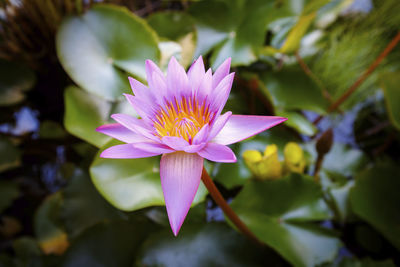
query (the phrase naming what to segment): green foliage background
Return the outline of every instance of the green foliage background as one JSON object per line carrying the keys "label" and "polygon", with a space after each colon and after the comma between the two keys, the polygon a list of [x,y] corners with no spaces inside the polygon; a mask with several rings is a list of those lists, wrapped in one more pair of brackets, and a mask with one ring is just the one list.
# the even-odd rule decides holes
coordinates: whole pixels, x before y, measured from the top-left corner
{"label": "green foliage background", "polygon": [[[339,108],[332,112],[328,108],[347,91],[400,31],[400,4],[398,0],[373,1],[349,0],[273,0],[133,1],[123,0],[93,1],[57,0],[53,1],[23,0],[17,2],[0,1],[0,192],[0,266],[300,266],[395,266],[400,264],[400,171],[398,167],[400,143],[400,46],[395,48]],[[111,122],[110,115],[117,112],[139,116],[123,99],[122,93],[130,93],[128,75],[145,82],[145,59],[151,59],[165,70],[170,57],[175,56],[186,69],[201,54],[207,66],[214,70],[228,57],[232,57],[232,70],[236,73],[232,91],[225,109],[237,114],[280,115],[289,118],[286,123],[232,146],[239,161],[234,164],[206,163],[206,168],[234,210],[264,245],[254,244],[236,230],[201,185],[179,236],[174,238],[169,228],[159,177],[159,158],[120,160],[99,158],[99,153],[117,142],[95,131],[96,127]],[[252,172],[242,154],[249,150],[263,151],[271,144],[276,144],[283,171],[276,179],[262,179]],[[305,169],[296,172],[289,168],[286,146],[290,141],[301,145]],[[318,125],[312,122],[320,115],[325,117]],[[331,128],[333,135],[325,133]]]}

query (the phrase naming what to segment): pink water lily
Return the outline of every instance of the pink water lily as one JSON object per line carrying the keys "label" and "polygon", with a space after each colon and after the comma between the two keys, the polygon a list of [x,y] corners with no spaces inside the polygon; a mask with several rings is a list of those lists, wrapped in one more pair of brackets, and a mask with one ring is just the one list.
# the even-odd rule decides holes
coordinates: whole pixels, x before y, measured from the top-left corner
{"label": "pink water lily", "polygon": [[167,76],[150,60],[146,61],[147,86],[132,78],[128,78],[134,95],[125,94],[126,98],[142,119],[123,114],[114,114],[110,116],[118,123],[103,125],[96,130],[126,143],[110,147],[102,152],[100,156],[104,158],[140,158],[156,156],[162,154],[160,165],[160,171],[161,183],[170,224],[174,235],[178,233],[191,205],[197,191],[201,178],[204,158],[211,161],[231,163],[236,161],[236,156],[227,145],[235,143],[257,134],[286,120],[286,118],[271,116],[258,116],[234,115],[229,111],[221,115],[224,106],[228,98],[235,73],[229,73],[230,65],[230,58],[221,64],[213,75],[211,69],[205,72],[203,61],[201,57],[196,60],[187,73],[173,56],[168,64]]}

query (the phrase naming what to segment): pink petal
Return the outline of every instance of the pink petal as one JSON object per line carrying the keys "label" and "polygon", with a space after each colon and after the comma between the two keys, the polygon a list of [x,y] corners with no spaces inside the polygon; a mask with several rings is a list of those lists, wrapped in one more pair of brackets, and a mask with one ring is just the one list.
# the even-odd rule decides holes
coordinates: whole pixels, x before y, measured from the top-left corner
{"label": "pink petal", "polygon": [[188,153],[196,153],[204,148],[204,147],[207,143],[203,142],[205,143],[202,143],[194,145],[190,145],[184,148],[184,151]]}
{"label": "pink petal", "polygon": [[151,92],[151,90],[140,82],[135,79],[131,77],[128,77],[128,79],[130,83],[132,91],[136,97],[143,99],[143,101],[145,101],[151,103],[153,102],[155,98]]}
{"label": "pink petal", "polygon": [[220,65],[216,71],[213,76],[213,79],[212,88],[216,88],[223,78],[229,74],[229,71],[231,62],[231,58],[228,58]]}
{"label": "pink petal", "polygon": [[142,135],[150,139],[155,141],[159,141],[159,138],[158,138],[151,133],[150,128],[149,130],[147,126],[143,121],[143,120],[124,114],[114,114],[110,116],[116,121],[125,127],[134,132]]}
{"label": "pink petal", "polygon": [[166,96],[168,95],[166,82],[164,76],[158,73],[153,73],[152,82],[152,90],[154,95],[156,96],[158,104],[163,105],[164,101],[163,101]]}
{"label": "pink petal", "polygon": [[162,72],[159,68],[154,62],[150,60],[146,60],[146,64],[145,64],[147,80],[151,88],[155,88],[154,87],[152,83],[152,78],[155,72],[156,73],[160,75],[160,76],[164,78],[164,76]]}
{"label": "pink petal", "polygon": [[175,96],[181,95],[186,96],[190,96],[191,94],[191,89],[187,75],[183,67],[176,61],[175,57],[171,57],[168,66],[167,76],[166,81],[167,79],[167,85],[169,93]]}
{"label": "pink petal", "polygon": [[212,140],[221,130],[225,125],[229,118],[230,118],[232,114],[233,113],[229,111],[225,113],[217,118],[212,126],[212,127],[208,136],[208,140],[206,141]]}
{"label": "pink petal", "polygon": [[183,151],[185,147],[189,146],[189,144],[187,141],[180,137],[172,136],[165,136],[161,139],[164,144],[177,151]]}
{"label": "pink petal", "polygon": [[124,95],[130,104],[140,116],[143,119],[147,122],[151,122],[150,121],[149,119],[153,117],[156,112],[153,105],[148,103],[154,103],[154,101],[150,102],[147,102],[135,96],[128,94],[124,94]]}
{"label": "pink petal", "polygon": [[140,142],[142,143],[137,143],[133,144],[134,148],[136,148],[140,150],[152,153],[156,153],[161,154],[174,152],[174,150],[165,145],[159,143],[151,142]]}
{"label": "pink petal", "polygon": [[197,145],[198,144],[205,142],[209,134],[209,127],[208,123],[206,124],[205,124],[195,136],[193,139],[193,144]]}
{"label": "pink petal", "polygon": [[216,136],[212,141],[219,144],[227,145],[241,141],[259,133],[287,120],[286,118],[274,116],[258,116],[236,115],[232,115],[222,129]]}
{"label": "pink petal", "polygon": [[195,154],[191,154],[183,152],[174,152],[176,153],[165,154],[162,156],[160,164],[160,171],[161,183],[169,219],[170,225],[175,236],[177,235],[186,216],[197,191],[200,182],[203,165],[203,158]]}
{"label": "pink petal", "polygon": [[236,157],[233,151],[228,147],[227,146],[215,143],[208,143],[203,149],[197,152],[198,155],[211,161],[220,162],[230,163],[235,162],[237,161]]}
{"label": "pink petal", "polygon": [[195,92],[198,97],[199,102],[202,103],[203,100],[207,97],[208,97],[212,90],[212,72],[210,68],[205,74],[203,77],[203,78],[202,82],[201,82],[197,92]]}
{"label": "pink petal", "polygon": [[145,142],[150,140],[139,134],[135,133],[127,128],[123,126],[118,123],[112,123],[114,124],[109,124],[100,126],[95,130],[97,131],[124,142],[126,143],[130,143]]}
{"label": "pink petal", "polygon": [[211,106],[212,109],[217,110],[217,114],[219,115],[225,105],[226,102],[229,96],[229,95],[234,77],[234,73],[231,73],[223,79],[213,91],[212,91],[210,96]]}
{"label": "pink petal", "polygon": [[140,150],[134,147],[133,144],[121,144],[123,145],[119,145],[113,146],[104,150],[100,155],[100,157],[105,158],[118,158],[122,159],[131,158],[139,158],[150,157],[155,156],[161,154],[159,153],[144,151]]}
{"label": "pink petal", "polygon": [[202,81],[205,74],[205,72],[203,60],[201,56],[199,56],[199,57],[191,66],[188,72],[188,77],[190,84],[192,88],[192,92],[197,92],[198,89]]}

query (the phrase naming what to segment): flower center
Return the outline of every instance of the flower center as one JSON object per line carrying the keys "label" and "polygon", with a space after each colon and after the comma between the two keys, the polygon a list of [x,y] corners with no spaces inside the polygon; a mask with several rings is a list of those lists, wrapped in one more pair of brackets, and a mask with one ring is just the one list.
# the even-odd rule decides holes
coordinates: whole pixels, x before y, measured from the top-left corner
{"label": "flower center", "polygon": [[210,121],[214,119],[214,113],[210,111],[209,106],[206,102],[200,103],[194,98],[187,98],[183,97],[180,101],[176,100],[168,103],[162,108],[160,110],[155,117],[154,124],[156,135],[161,138],[165,136],[171,136],[182,137],[191,144],[193,139],[198,132],[205,124],[210,123]]}

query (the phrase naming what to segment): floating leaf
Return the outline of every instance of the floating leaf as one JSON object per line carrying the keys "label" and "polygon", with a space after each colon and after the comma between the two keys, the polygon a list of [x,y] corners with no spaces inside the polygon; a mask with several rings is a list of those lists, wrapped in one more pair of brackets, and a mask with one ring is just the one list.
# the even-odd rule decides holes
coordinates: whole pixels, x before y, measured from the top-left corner
{"label": "floating leaf", "polygon": [[281,48],[280,47],[280,52],[285,53],[292,53],[298,50],[302,37],[306,34],[307,30],[316,17],[318,9],[327,4],[330,0],[310,0],[307,4],[297,22],[294,26],[289,33],[285,42]]}
{"label": "floating leaf", "polygon": [[20,152],[8,139],[4,137],[0,137],[0,172],[4,171],[8,169],[13,168],[19,165],[20,163]]}
{"label": "floating leaf", "polygon": [[160,37],[167,38],[171,40],[177,40],[187,34],[195,30],[194,25],[194,21],[192,17],[188,14],[183,12],[173,11],[166,11],[162,12],[152,13],[147,19],[148,24],[157,32]]}
{"label": "floating leaf", "polygon": [[50,139],[56,139],[63,138],[67,136],[67,134],[60,124],[56,122],[48,120],[41,122],[39,131],[39,135],[41,138]]}
{"label": "floating leaf", "polygon": [[100,147],[109,141],[111,138],[96,131],[95,129],[106,122],[111,114],[111,103],[108,102],[96,96],[90,94],[76,87],[70,86],[65,91],[65,108],[64,123],[66,130],[75,135],[96,146]]}
{"label": "floating leaf", "polygon": [[196,19],[197,37],[197,48],[195,53],[195,57],[208,53],[211,49],[215,49],[212,55],[211,60],[212,66],[215,67],[222,63],[226,58],[232,57],[232,66],[243,65],[248,65],[256,60],[258,51],[263,45],[268,23],[275,19],[288,14],[286,7],[275,6],[273,2],[260,0],[256,1],[200,1],[190,6],[190,13]]}
{"label": "floating leaf", "polygon": [[369,258],[364,258],[361,260],[354,258],[344,258],[343,260],[339,262],[337,266],[340,267],[393,267],[397,266],[393,263],[393,261],[389,259],[388,260],[376,261]]}
{"label": "floating leaf", "polygon": [[252,181],[246,184],[240,193],[234,200],[231,205],[245,223],[258,238],[273,248],[294,266],[314,266],[332,260],[336,255],[340,241],[330,232],[314,223],[316,221],[324,220],[330,218],[330,213],[328,208],[322,198],[322,192],[319,186],[309,176],[293,174],[282,179],[267,181]]}
{"label": "floating leaf", "polygon": [[[333,176],[347,177],[355,175],[359,171],[365,167],[367,162],[367,158],[365,154],[360,150],[356,148],[353,148],[348,145],[338,142],[334,142],[329,152],[325,156],[322,164],[322,168],[328,175],[329,173],[330,178],[334,178]],[[310,142],[303,147],[311,156],[312,160],[316,161],[317,155],[315,146],[315,142]]]}
{"label": "floating leaf", "polygon": [[118,102],[113,104],[112,103],[94,95],[88,93],[74,86],[70,86],[65,91],[65,107],[64,124],[66,129],[72,134],[98,147],[105,145],[111,138],[103,134],[96,132],[96,128],[104,124],[111,122],[110,115],[113,113],[124,113],[135,116],[137,115],[127,101]]}
{"label": "floating leaf", "polygon": [[298,67],[287,67],[275,73],[271,72],[262,73],[261,78],[265,86],[262,90],[264,91],[267,96],[271,95],[274,106],[280,108],[287,110],[300,109],[315,111],[320,114],[325,114],[329,103],[328,99],[325,99],[320,88]]}
{"label": "floating leaf", "polygon": [[362,151],[340,143],[334,143],[329,153],[325,155],[324,161],[322,167],[324,169],[330,173],[335,173],[339,175],[349,176],[353,175],[359,171],[364,168],[367,161],[367,159],[365,155]]}
{"label": "floating leaf", "polygon": [[154,31],[142,19],[131,13],[126,8],[109,5],[99,5],[93,7],[81,16],[70,16],[64,19],[57,34],[57,54],[65,70],[76,83],[85,90],[109,100],[116,100],[122,97],[122,93],[129,93],[128,73],[144,80],[145,76],[145,59],[151,59],[157,62],[160,55],[157,44],[157,37]]}
{"label": "floating leaf", "polygon": [[278,111],[276,116],[280,116],[285,117],[288,119],[284,124],[295,129],[300,133],[308,136],[312,136],[317,133],[317,128],[308,120],[301,114],[297,112],[285,111]]}
{"label": "floating leaf", "polygon": [[77,238],[67,252],[61,266],[65,267],[88,266],[104,267],[127,266],[131,266],[133,265],[136,252],[139,246],[143,241],[148,232],[154,229],[153,225],[146,222],[142,222],[138,221],[133,223],[122,221],[113,221],[115,222],[101,223],[90,228]]}
{"label": "floating leaf", "polygon": [[35,234],[38,240],[39,245],[42,251],[46,254],[51,254],[62,255],[69,246],[68,238],[66,232],[62,228],[62,227],[59,223],[59,214],[62,198],[60,191],[54,194],[47,197],[39,208],[36,212],[34,219],[34,228]]}
{"label": "floating leaf", "polygon": [[15,253],[14,264],[16,265],[4,265],[7,266],[39,266],[37,267],[43,266],[41,256],[41,252],[37,242],[34,238],[23,236],[13,241],[12,247],[13,247]]}
{"label": "floating leaf", "polygon": [[400,167],[387,163],[381,163],[371,168],[360,173],[356,177],[356,182],[350,193],[350,201],[354,212],[373,226],[384,236],[398,249],[400,249],[400,215],[399,210],[400,200],[400,196],[397,189],[400,188],[400,179],[397,178],[400,171]]}
{"label": "floating leaf", "polygon": [[24,66],[13,62],[6,61],[1,59],[0,62],[0,106],[4,106],[11,105],[18,103],[25,98],[24,92],[33,87],[36,79],[34,74],[31,70]]}
{"label": "floating leaf", "polygon": [[3,213],[4,210],[9,207],[12,203],[19,195],[19,191],[18,186],[15,182],[9,181],[0,181],[0,213]]}
{"label": "floating leaf", "polygon": [[74,238],[80,234],[81,232],[99,222],[110,220],[114,220],[122,217],[120,212],[113,207],[106,201],[104,199],[95,188],[89,176],[79,169],[75,169],[73,175],[69,178],[67,187],[64,189],[63,196],[64,199],[61,210],[61,215],[65,222],[65,226],[70,237]]}
{"label": "floating leaf", "polygon": [[398,103],[400,103],[400,71],[398,72],[394,72],[382,74],[380,78],[384,92],[385,96],[386,105],[390,120],[395,127],[400,131],[400,107]]}
{"label": "floating leaf", "polygon": [[[99,157],[100,151],[96,156],[90,168],[90,172],[93,183],[102,195],[112,204],[119,209],[126,211],[132,211],[151,206],[155,206],[164,205],[164,199],[160,180],[159,167],[160,157],[155,157],[136,159],[105,159]],[[194,205],[204,200],[207,192],[203,184],[200,184],[199,188],[192,205]],[[101,151],[113,145],[120,144],[116,141],[111,141],[101,149]]]}
{"label": "floating leaf", "polygon": [[184,267],[185,266],[197,267],[204,266],[264,266],[271,265],[276,266],[276,259],[269,251],[265,251],[250,242],[246,238],[225,225],[212,223],[206,224],[193,224],[183,228],[179,234],[179,238],[172,236],[169,230],[165,230],[155,233],[144,243],[138,258],[139,266],[146,266]]}

